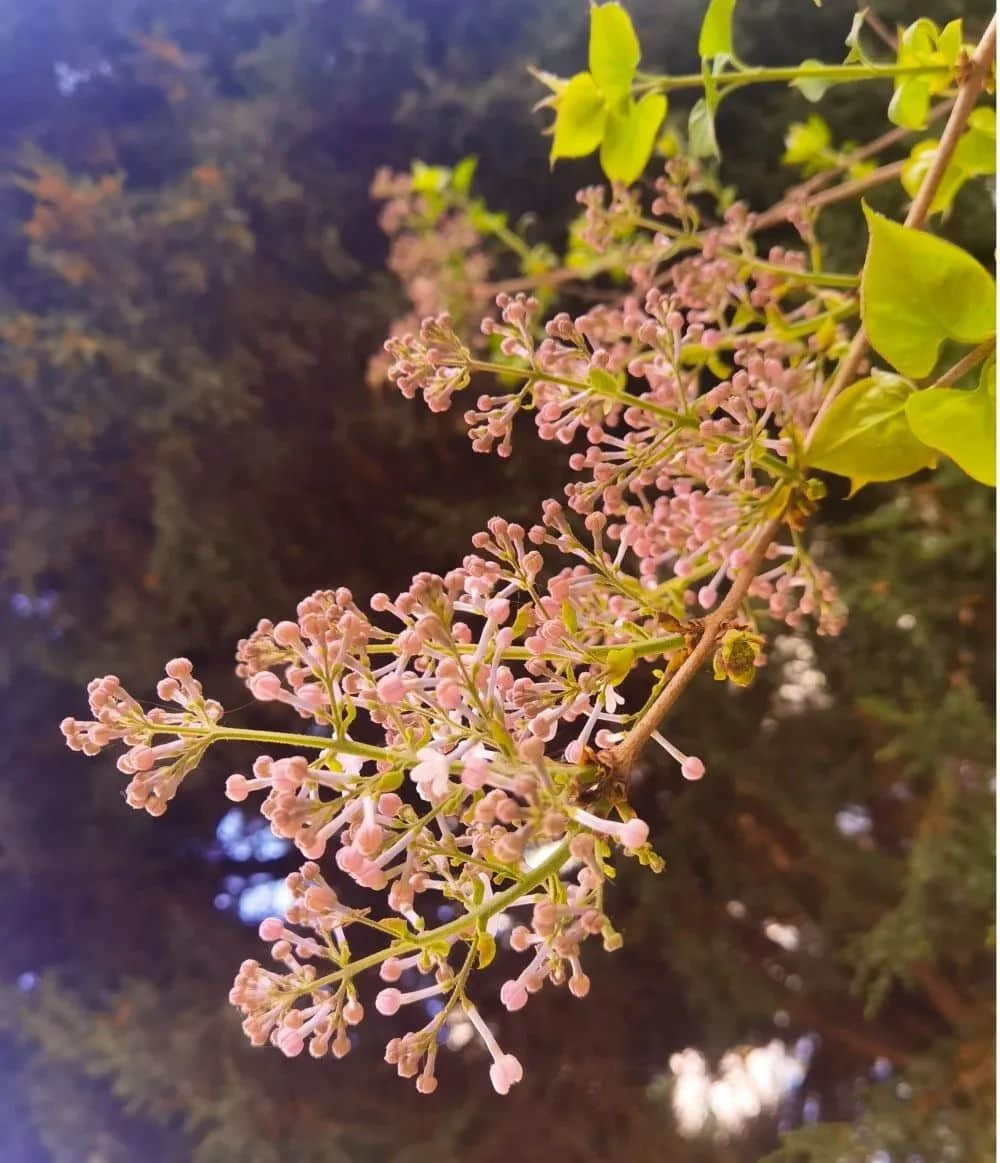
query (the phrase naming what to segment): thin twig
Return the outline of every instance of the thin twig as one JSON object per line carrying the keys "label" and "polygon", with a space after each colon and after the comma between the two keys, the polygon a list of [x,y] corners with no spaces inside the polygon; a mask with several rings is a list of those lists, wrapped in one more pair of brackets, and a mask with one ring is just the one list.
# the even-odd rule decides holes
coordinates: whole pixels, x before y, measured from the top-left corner
{"label": "thin twig", "polygon": [[[838,164],[816,175],[790,190],[780,205],[787,206],[789,202],[796,203],[804,197],[809,197],[825,187],[839,175],[854,165],[878,154],[903,140],[916,131],[906,127],[897,127],[877,137],[841,159]],[[945,116],[953,108],[954,100],[950,99],[941,102],[931,108],[928,114],[928,125]]]}
{"label": "thin twig", "polygon": [[995,338],[991,337],[969,352],[939,377],[931,380],[931,385],[946,387],[957,383],[965,374],[979,365],[992,354],[995,348]]}
{"label": "thin twig", "polygon": [[748,563],[741,569],[719,607],[705,619],[702,633],[693,649],[653,703],[633,726],[622,741],[600,757],[614,774],[625,775],[630,770],[642,749],[691,680],[713,651],[720,632],[737,612],[752,583],[768,547],[782,526],[783,516],[770,520],[758,536],[756,546]]}
{"label": "thin twig", "polygon": [[901,160],[881,166],[860,178],[843,183],[807,197],[794,192],[780,203],[768,210],[753,216],[751,225],[755,231],[769,228],[785,222],[794,211],[807,203],[810,209],[819,209],[843,200],[851,199],[900,176],[905,165]]}

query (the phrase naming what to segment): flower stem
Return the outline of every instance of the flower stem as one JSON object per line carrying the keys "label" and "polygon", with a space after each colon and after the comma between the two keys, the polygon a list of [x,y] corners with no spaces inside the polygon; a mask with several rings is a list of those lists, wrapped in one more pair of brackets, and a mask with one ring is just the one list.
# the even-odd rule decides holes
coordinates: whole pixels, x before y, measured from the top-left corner
{"label": "flower stem", "polygon": [[405,956],[407,952],[426,948],[433,944],[466,934],[474,934],[479,923],[511,906],[522,896],[530,892],[559,870],[569,857],[569,840],[566,839],[540,864],[526,873],[511,886],[461,915],[454,920],[429,931],[408,935],[401,940],[406,944],[394,944],[351,963],[340,970],[309,983],[300,990],[305,993],[334,984],[346,978],[352,978],[394,956]]}
{"label": "flower stem", "polygon": [[[826,81],[831,84],[890,79],[911,76],[939,76],[953,71],[949,65],[901,65],[893,64],[852,64],[784,67],[751,67],[721,74],[713,78],[720,95],[749,84],[773,83],[788,83],[800,80]],[[643,78],[636,90],[667,92],[678,89],[704,88],[705,80],[701,73],[675,76],[663,75]]]}
{"label": "flower stem", "polygon": [[207,727],[163,725],[151,724],[153,734],[164,734],[189,738],[203,738],[209,744],[224,741],[242,741],[312,749],[324,751],[331,750],[375,760],[392,758],[393,754],[386,749],[354,741],[332,737],[218,726]]}

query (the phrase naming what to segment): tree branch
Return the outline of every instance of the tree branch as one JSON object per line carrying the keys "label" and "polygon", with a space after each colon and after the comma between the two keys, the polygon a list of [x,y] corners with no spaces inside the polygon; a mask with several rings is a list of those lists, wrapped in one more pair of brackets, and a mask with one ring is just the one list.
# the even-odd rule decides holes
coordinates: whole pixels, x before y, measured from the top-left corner
{"label": "tree branch", "polygon": [[672,677],[654,702],[633,726],[622,741],[600,757],[609,767],[614,774],[624,777],[630,770],[642,749],[691,680],[713,651],[719,633],[736,613],[748,591],[769,545],[780,529],[783,521],[783,515],[772,519],[766,524],[759,535],[750,560],[741,570],[717,610],[706,618],[701,636],[689,655]]}
{"label": "tree branch", "polygon": [[[644,746],[713,651],[719,632],[736,613],[747,594],[768,547],[781,528],[785,517],[782,513],[768,522],[761,531],[749,562],[739,573],[717,610],[706,618],[701,636],[691,652],[654,702],[632,727],[621,742],[600,757],[613,774],[620,777],[627,776]],[[996,39],[996,21],[994,16],[972,56],[931,166],[923,180],[905,221],[907,227],[918,228],[922,225],[968,118],[991,73]],[[867,339],[861,326],[840,363],[824,400],[806,438],[807,448],[821,418],[839,392],[851,382],[867,349]]]}
{"label": "tree branch", "polygon": [[928,386],[939,386],[946,387],[955,384],[968,372],[978,366],[992,354],[995,348],[995,339],[992,337],[975,348],[959,360],[950,368],[935,379],[931,379]]}

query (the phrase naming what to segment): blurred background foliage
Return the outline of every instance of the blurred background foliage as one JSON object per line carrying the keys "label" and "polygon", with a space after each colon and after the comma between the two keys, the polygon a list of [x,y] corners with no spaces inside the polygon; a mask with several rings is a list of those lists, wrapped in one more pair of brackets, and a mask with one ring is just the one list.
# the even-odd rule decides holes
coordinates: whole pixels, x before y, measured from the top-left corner
{"label": "blurred background foliage", "polygon": [[[139,693],[152,686],[164,658],[187,653],[227,707],[246,702],[230,670],[234,641],[262,616],[282,617],[311,589],[347,583],[360,597],[401,586],[417,568],[447,569],[492,512],[526,520],[562,484],[562,459],[527,437],[508,463],[470,453],[459,415],[436,416],[363,382],[365,363],[403,307],[367,191],[376,167],[480,157],[476,187],[540,241],[561,241],[578,186],[598,179],[592,161],[548,168],[526,63],[569,74],[585,56],[587,8],[577,0],[234,0],[0,0],[0,681],[3,685],[0,793],[0,1158],[17,1163],[440,1160],[693,1160],[914,1161],[983,1160],[992,1154],[994,912],[992,495],[947,470],[827,503],[816,535],[852,609],[847,631],[836,641],[785,634],[752,689],[733,696],[707,678],[687,694],[674,733],[707,759],[711,778],[683,788],[651,761],[636,774],[633,796],[668,864],[659,878],[624,869],[612,905],[627,947],[588,966],[595,986],[585,1004],[543,992],[503,1035],[526,1064],[526,1082],[500,1102],[468,1048],[448,1056],[437,1096],[422,1100],[380,1063],[380,1040],[367,1030],[346,1063],[292,1061],[247,1047],[225,996],[237,964],[259,946],[252,927],[291,861],[217,791],[244,756],[214,756],[160,823],[124,810],[114,766],[63,751],[56,723],[83,708],[79,683],[112,669]],[[678,1051],[696,1047],[714,1071],[779,1038],[800,1067],[777,1107],[727,1139],[715,1121],[683,1137],[676,1121]],[[722,109],[723,179],[764,207],[795,175],[778,165],[787,122],[810,112],[798,95],[750,92]],[[739,50],[762,64],[839,56],[854,7],[846,1],[760,0],[739,9]],[[694,66],[700,1],[630,3],[648,62],[676,72]],[[839,142],[880,132],[885,94],[877,88],[830,97],[822,108]],[[981,188],[964,192],[946,229],[989,261],[994,210]],[[987,19],[985,2],[883,0],[883,21],[965,15],[972,36]],[[823,220],[838,261],[858,260],[860,224],[846,211]]]}

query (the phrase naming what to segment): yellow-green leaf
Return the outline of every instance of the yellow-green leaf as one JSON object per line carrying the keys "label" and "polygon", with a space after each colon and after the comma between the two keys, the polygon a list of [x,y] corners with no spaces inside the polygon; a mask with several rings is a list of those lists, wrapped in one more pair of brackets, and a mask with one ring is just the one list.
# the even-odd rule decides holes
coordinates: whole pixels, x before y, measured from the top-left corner
{"label": "yellow-green leaf", "polygon": [[806,173],[815,172],[829,163],[829,156],[832,139],[829,127],[822,117],[817,114],[811,114],[805,122],[792,122],[785,136],[785,152],[782,158],[782,163],[803,167]]}
{"label": "yellow-green leaf", "polygon": [[810,466],[849,477],[852,494],[869,482],[899,479],[936,463],[936,453],[913,434],[906,417],[906,402],[913,392],[913,386],[899,376],[876,372],[847,389],[836,399],[824,417],[807,450],[807,461]]}
{"label": "yellow-green leaf", "polygon": [[691,109],[688,122],[689,151],[696,158],[719,157],[719,149],[714,127],[714,116],[705,99],[701,97]]}
{"label": "yellow-green leaf", "polygon": [[484,969],[490,965],[496,956],[497,947],[495,938],[490,934],[484,930],[478,932],[477,941],[477,968]]}
{"label": "yellow-green leaf", "polygon": [[913,432],[919,440],[950,457],[970,476],[981,483],[996,487],[996,439],[995,362],[991,359],[984,369],[978,387],[972,391],[946,387],[933,387],[912,394],[906,401],[906,415]]}
{"label": "yellow-green leaf", "polygon": [[592,6],[590,12],[589,67],[594,80],[610,105],[628,95],[640,56],[640,46],[629,15],[618,2]]}
{"label": "yellow-green leaf", "polygon": [[452,189],[461,194],[467,194],[471,186],[477,164],[477,157],[469,156],[462,159],[455,167],[452,173]]}
{"label": "yellow-green leaf", "polygon": [[929,111],[931,90],[929,82],[925,78],[918,76],[910,76],[901,81],[895,90],[888,109],[888,119],[898,126],[911,129],[921,129],[926,125]]}
{"label": "yellow-green leaf", "polygon": [[604,134],[606,115],[605,101],[590,73],[579,73],[572,78],[556,99],[556,117],[550,160],[586,156],[597,148]]}
{"label": "yellow-green leaf", "polygon": [[623,647],[610,650],[607,656],[608,679],[611,685],[617,685],[627,677],[634,665],[636,656],[634,650],[628,647]]}
{"label": "yellow-green leaf", "polygon": [[962,248],[932,235],[896,223],[864,206],[870,237],[861,286],[861,315],[867,334],[874,349],[902,374],[915,378],[929,375],[936,364],[941,343],[946,339],[976,345],[995,332],[995,285],[992,276]]}
{"label": "yellow-green leaf", "polygon": [[630,184],[640,176],[650,158],[658,130],[666,115],[667,101],[663,95],[650,93],[637,103],[629,98],[624,114],[608,113],[600,156],[602,168],[609,178]]}
{"label": "yellow-green leaf", "polygon": [[816,59],[807,59],[801,63],[800,68],[805,71],[790,82],[790,86],[797,89],[807,100],[813,103],[818,102],[824,95],[836,82],[822,77],[810,76],[807,70],[824,68],[824,63]]}
{"label": "yellow-green leaf", "polygon": [[[996,173],[996,117],[993,108],[983,107],[973,111],[966,129],[960,138],[936,191],[930,207],[930,213],[948,213],[961,187],[971,178]],[[909,195],[914,198],[936,156],[939,143],[935,140],[926,140],[915,144],[904,166],[900,181]]]}
{"label": "yellow-green leaf", "polygon": [[703,61],[721,55],[732,57],[733,51],[732,25],[735,0],[710,0],[699,32],[698,51]]}

